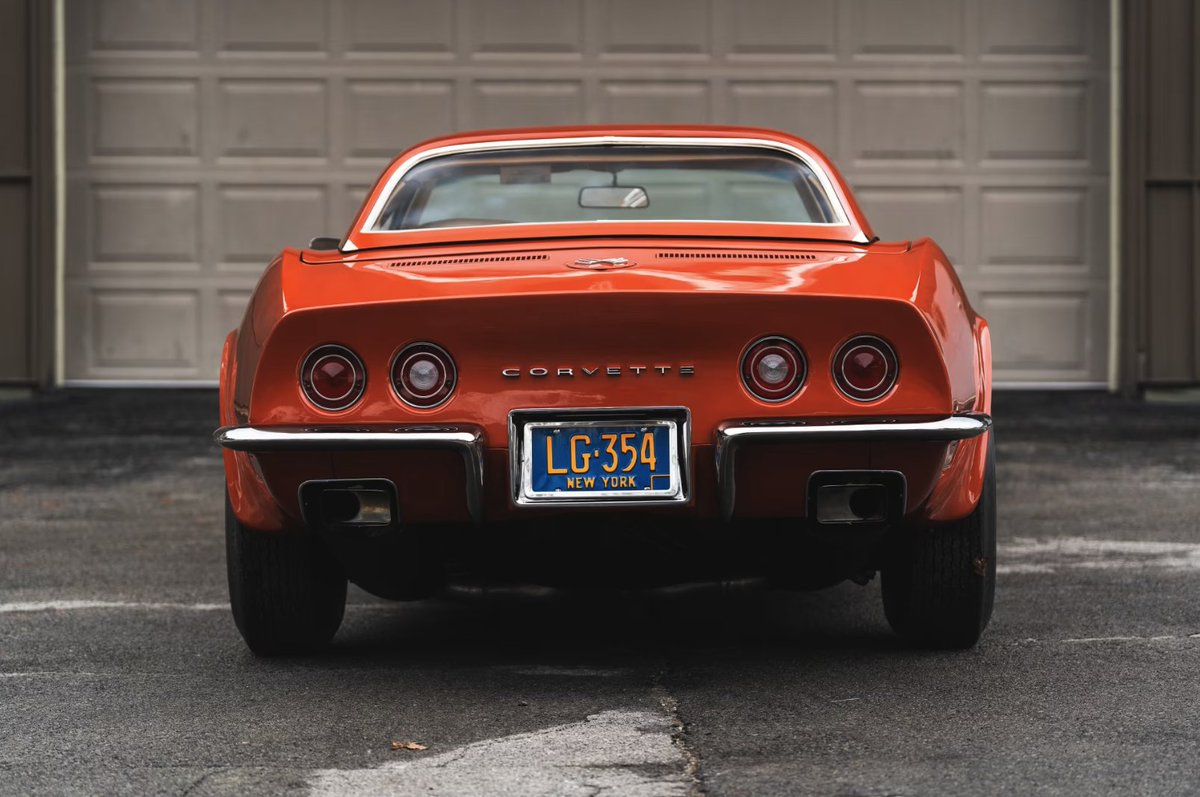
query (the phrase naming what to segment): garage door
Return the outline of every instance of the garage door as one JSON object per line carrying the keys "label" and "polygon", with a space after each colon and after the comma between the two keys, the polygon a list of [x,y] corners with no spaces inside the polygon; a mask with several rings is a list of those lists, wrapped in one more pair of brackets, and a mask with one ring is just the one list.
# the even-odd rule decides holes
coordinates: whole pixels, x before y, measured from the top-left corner
{"label": "garage door", "polygon": [[1107,375],[1107,4],[1085,0],[710,0],[252,0],[67,0],[68,218],[66,280],[66,373],[71,380],[213,381],[224,334],[234,326],[261,269],[279,248],[318,234],[341,234],[374,176],[396,151],[423,138],[458,129],[586,122],[707,122],[764,125],[796,132],[829,151],[847,173],[881,236],[933,235],[945,246],[994,332],[998,380],[1099,382]]}

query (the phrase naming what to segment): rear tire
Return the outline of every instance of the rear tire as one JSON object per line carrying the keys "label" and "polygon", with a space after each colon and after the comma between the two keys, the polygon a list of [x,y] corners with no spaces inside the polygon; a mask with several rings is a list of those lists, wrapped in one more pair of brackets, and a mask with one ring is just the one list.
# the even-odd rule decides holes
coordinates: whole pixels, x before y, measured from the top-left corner
{"label": "rear tire", "polygon": [[261,532],[244,527],[233,512],[227,494],[225,515],[227,566],[231,608],[237,627],[251,651],[260,656],[313,652],[326,646],[338,629],[344,614],[347,580],[335,561],[311,535]]}
{"label": "rear tire", "polygon": [[996,567],[996,511],[994,446],[989,438],[983,490],[978,504],[972,513],[959,521],[926,528],[903,530],[882,570],[882,595],[886,617],[893,630],[910,643],[926,647],[966,649],[975,645],[990,620],[994,599]]}

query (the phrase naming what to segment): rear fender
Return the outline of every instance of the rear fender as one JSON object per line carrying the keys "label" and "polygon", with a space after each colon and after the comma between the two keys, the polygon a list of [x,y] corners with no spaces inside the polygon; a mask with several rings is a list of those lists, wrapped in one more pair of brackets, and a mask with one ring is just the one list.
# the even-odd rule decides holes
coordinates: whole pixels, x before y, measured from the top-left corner
{"label": "rear fender", "polygon": [[[992,435],[989,433],[959,445],[948,467],[944,469],[925,506],[925,519],[931,522],[945,522],[958,520],[970,514],[975,508],[983,492],[988,451],[992,443]],[[973,409],[992,415],[992,370],[990,333],[986,320],[976,315],[974,325],[977,357],[976,378],[976,396]]]}
{"label": "rear fender", "polygon": [[[288,525],[277,503],[272,496],[250,454],[226,449],[223,453],[226,487],[232,511],[241,523],[250,528],[267,531],[280,531]],[[235,397],[237,373],[237,343],[239,334],[236,329],[227,336],[223,350],[220,369],[219,408],[221,426],[231,426],[244,422],[244,418],[240,418],[235,406]]]}

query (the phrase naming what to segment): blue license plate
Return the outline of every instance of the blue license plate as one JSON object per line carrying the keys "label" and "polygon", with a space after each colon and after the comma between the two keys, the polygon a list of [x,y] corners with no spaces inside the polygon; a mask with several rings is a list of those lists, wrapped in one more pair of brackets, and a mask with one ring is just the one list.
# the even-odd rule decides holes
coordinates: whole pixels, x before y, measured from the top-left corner
{"label": "blue license plate", "polygon": [[676,422],[667,420],[624,423],[577,421],[527,423],[524,428],[522,464],[522,494],[528,500],[625,499],[677,498],[681,491]]}

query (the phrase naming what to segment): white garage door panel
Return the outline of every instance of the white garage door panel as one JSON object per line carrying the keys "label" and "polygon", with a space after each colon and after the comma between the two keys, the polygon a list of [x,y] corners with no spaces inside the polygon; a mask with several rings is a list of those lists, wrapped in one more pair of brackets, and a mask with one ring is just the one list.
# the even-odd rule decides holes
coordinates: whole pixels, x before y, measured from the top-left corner
{"label": "white garage door panel", "polygon": [[877,232],[888,239],[933,235],[951,255],[974,301],[992,322],[998,380],[1098,382],[1105,378],[1107,306],[1107,3],[1071,0],[443,0],[67,0],[68,115],[67,378],[213,380],[224,334],[234,326],[262,268],[280,247],[343,231],[377,172],[402,147],[449,131],[500,126],[612,122],[703,122],[760,125],[793,131],[829,151],[852,182]]}

